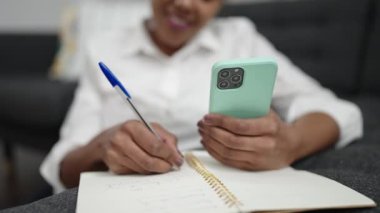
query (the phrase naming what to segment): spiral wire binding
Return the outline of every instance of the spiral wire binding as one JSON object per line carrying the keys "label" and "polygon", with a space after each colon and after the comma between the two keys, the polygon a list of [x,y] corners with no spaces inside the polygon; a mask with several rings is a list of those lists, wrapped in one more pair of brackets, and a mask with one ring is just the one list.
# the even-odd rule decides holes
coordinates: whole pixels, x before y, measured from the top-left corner
{"label": "spiral wire binding", "polygon": [[241,203],[231,191],[224,185],[222,181],[206,168],[203,164],[194,154],[190,153],[186,153],[185,158],[188,164],[200,174],[203,178],[211,187],[223,201],[226,205],[230,208],[234,206],[241,212],[240,209]]}

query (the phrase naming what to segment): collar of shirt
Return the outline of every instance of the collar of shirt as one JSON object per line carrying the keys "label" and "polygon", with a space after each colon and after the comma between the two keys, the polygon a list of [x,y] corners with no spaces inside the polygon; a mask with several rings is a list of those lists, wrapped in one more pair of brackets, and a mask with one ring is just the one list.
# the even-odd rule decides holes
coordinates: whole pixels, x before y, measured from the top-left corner
{"label": "collar of shirt", "polygon": [[[167,56],[161,52],[151,39],[144,25],[144,22],[140,22],[140,23],[133,26],[125,31],[125,36],[124,43],[127,48],[122,50],[122,54],[128,56],[139,54],[144,54],[150,56],[166,58],[184,58],[193,53],[201,49],[204,49],[211,52],[215,52],[220,48],[219,40],[215,33],[212,27],[205,26],[202,30],[172,57]],[[209,23],[210,26],[213,23]]]}

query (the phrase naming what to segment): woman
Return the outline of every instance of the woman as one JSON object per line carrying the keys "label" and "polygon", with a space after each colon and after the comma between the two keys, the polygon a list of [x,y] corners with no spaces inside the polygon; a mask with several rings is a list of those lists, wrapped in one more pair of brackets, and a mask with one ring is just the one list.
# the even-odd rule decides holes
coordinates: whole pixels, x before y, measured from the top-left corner
{"label": "woman", "polygon": [[[359,109],[351,103],[338,99],[328,90],[324,88],[293,65],[258,33],[250,22],[243,18],[213,19],[222,5],[222,0],[152,0],[153,16],[139,25],[116,31],[91,39],[87,46],[87,70],[83,75],[72,106],[61,131],[61,138],[45,160],[41,168],[42,175],[54,186],[56,192],[78,185],[80,172],[94,170],[110,170],[118,174],[140,173],[145,174],[169,172],[173,165],[179,166],[184,162],[179,151],[203,147],[215,158],[226,165],[248,170],[262,170],[275,169],[287,166],[304,157],[334,145],[342,147],[362,135],[362,118]],[[240,119],[214,114],[207,114],[211,64],[219,60],[225,59],[256,56],[270,56],[277,60],[279,68],[272,105],[273,109],[267,116],[256,119]],[[142,123],[134,119],[133,113],[122,102],[96,66],[98,61],[105,61],[131,92],[135,102],[143,115],[150,121],[154,121],[153,125],[165,143],[160,143]]]}

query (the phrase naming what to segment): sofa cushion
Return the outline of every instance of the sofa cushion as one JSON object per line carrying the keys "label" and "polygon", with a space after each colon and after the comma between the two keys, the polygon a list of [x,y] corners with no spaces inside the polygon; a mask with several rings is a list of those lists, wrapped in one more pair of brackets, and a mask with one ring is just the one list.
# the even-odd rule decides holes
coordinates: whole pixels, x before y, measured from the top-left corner
{"label": "sofa cushion", "polygon": [[49,80],[45,77],[38,77],[36,76],[30,77],[24,76],[9,76],[0,78],[0,138],[7,142],[18,143],[43,151],[49,151],[52,145],[58,140],[59,128],[70,105],[76,84],[75,83],[54,81]]}
{"label": "sofa cushion", "polygon": [[377,8],[373,10],[374,14],[372,25],[372,27],[370,30],[370,34],[366,56],[366,60],[364,73],[363,80],[362,84],[364,92],[368,92],[380,95],[380,37],[380,1],[375,0],[374,3],[376,3],[375,8]]}
{"label": "sofa cushion", "polygon": [[61,124],[72,99],[74,89],[76,84],[67,82],[51,81],[46,78],[18,76],[12,77],[0,77],[0,99],[2,103],[0,106],[0,125],[14,125],[40,129],[47,128],[56,127]]}
{"label": "sofa cushion", "polygon": [[364,123],[364,134],[363,138],[359,141],[361,145],[362,144],[371,144],[371,145],[375,144],[380,146],[380,109],[380,99],[378,96],[374,95],[362,95],[354,97],[348,99],[350,100],[357,104],[360,108],[362,112]]}
{"label": "sofa cushion", "polygon": [[249,17],[257,26],[259,31],[265,35],[277,48],[288,56],[299,66],[306,72],[317,79],[324,85],[342,93],[349,93],[357,90],[358,84],[357,79],[359,70],[362,42],[367,19],[367,13],[369,9],[369,0],[296,0],[292,1],[265,1],[254,4],[251,3],[225,6],[221,12],[220,16],[241,15]]}
{"label": "sofa cushion", "polygon": [[1,79],[3,76],[20,75],[18,74],[27,75],[33,75],[46,76],[57,48],[57,36],[55,35],[35,34],[37,35],[29,34],[0,34],[0,60],[1,68],[0,73]]}

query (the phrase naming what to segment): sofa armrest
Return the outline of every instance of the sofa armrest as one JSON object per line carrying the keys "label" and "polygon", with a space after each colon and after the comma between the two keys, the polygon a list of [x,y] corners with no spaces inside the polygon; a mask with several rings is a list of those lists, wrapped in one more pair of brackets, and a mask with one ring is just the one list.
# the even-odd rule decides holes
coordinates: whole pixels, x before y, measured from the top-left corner
{"label": "sofa armrest", "polygon": [[58,40],[57,35],[53,34],[0,34],[0,60],[1,66],[0,75],[2,79],[5,76],[14,76],[18,75],[27,76],[46,76],[55,54],[58,48]]}
{"label": "sofa armrest", "polygon": [[12,125],[15,125],[41,129],[45,128],[58,127],[60,126],[71,103],[74,91],[76,87],[76,83],[72,82],[65,82],[49,80],[48,78],[34,77],[19,77],[9,76],[0,78],[0,98],[1,102],[0,107],[0,123]]}

